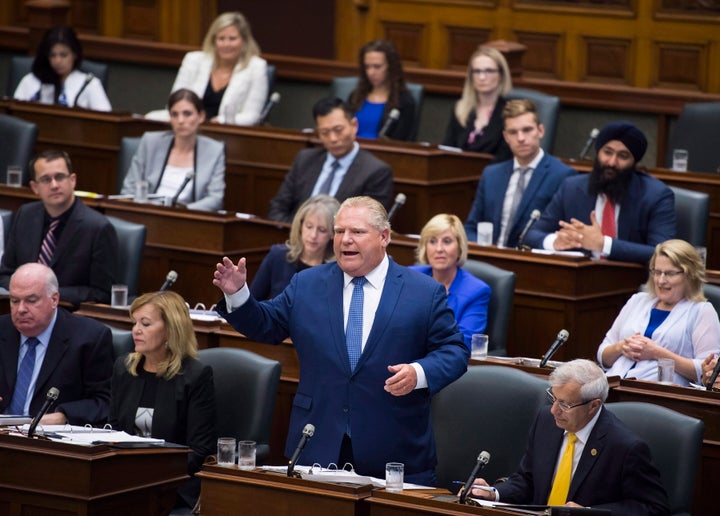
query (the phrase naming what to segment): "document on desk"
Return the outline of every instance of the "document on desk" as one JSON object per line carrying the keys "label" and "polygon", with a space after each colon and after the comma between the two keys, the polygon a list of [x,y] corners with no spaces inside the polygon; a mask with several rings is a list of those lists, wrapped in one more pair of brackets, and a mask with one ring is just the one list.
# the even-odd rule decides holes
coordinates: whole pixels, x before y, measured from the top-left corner
{"label": "document on desk", "polygon": [[17,415],[10,415],[0,414],[0,426],[11,426],[28,425],[31,421],[33,419],[27,416]]}
{"label": "document on desk", "polygon": [[[322,482],[337,483],[346,483],[358,485],[364,485],[371,484],[377,488],[385,488],[385,480],[375,477],[360,475],[350,470],[332,468],[321,468],[317,466],[304,466],[298,465],[293,469],[301,474],[302,479]],[[263,470],[270,471],[283,474],[287,474],[287,466],[261,466]],[[410,483],[403,483],[403,489],[429,489],[429,487]]]}
{"label": "document on desk", "polygon": [[[110,429],[97,428],[67,425],[43,425],[37,429],[46,437],[51,440],[61,442],[86,446],[99,444],[135,443],[139,444],[156,445],[166,443],[163,439],[140,437],[142,436],[131,435],[123,431],[118,431]],[[22,431],[27,432],[29,425],[23,425]]]}

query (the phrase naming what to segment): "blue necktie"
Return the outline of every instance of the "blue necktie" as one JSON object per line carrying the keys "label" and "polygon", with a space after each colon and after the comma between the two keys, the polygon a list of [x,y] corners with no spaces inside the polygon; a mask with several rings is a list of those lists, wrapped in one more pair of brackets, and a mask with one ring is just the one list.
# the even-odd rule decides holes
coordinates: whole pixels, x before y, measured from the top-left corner
{"label": "blue necktie", "polygon": [[28,347],[18,370],[15,386],[11,402],[6,412],[7,414],[20,415],[25,415],[24,409],[35,365],[36,347],[39,342],[37,338],[32,337],[27,339],[26,343]]}
{"label": "blue necktie", "polygon": [[351,279],[354,286],[351,300],[346,331],[346,342],[351,370],[353,372],[361,355],[362,347],[363,315],[363,307],[364,295],[363,286],[367,280],[364,276]]}
{"label": "blue necktie", "polygon": [[331,169],[329,174],[321,186],[318,192],[320,194],[330,194],[330,192],[333,181],[338,169],[340,168],[340,164],[338,160],[335,160],[331,165]]}

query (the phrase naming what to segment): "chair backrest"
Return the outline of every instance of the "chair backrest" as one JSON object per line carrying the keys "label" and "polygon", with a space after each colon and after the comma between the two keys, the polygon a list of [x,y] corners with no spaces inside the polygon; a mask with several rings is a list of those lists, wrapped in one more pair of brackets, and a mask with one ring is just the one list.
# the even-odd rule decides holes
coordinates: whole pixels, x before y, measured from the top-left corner
{"label": "chair backrest", "polygon": [[9,115],[0,114],[0,176],[7,182],[6,172],[8,165],[17,165],[22,166],[22,184],[27,185],[29,181],[29,175],[28,164],[34,153],[38,132],[37,125]]}
{"label": "chair backrest", "polygon": [[[359,82],[357,77],[335,77],[331,83],[331,96],[337,97],[343,100],[347,101]],[[421,113],[424,100],[424,87],[422,84],[406,82],[406,86],[415,103],[415,124],[410,139],[415,141],[419,126]]]}
{"label": "chair backrest", "polygon": [[257,463],[261,464],[270,454],[269,444],[276,396],[278,390],[281,366],[279,362],[271,360],[246,350],[233,348],[210,348],[199,351],[199,360],[213,368],[217,413],[217,431],[219,436],[234,437],[239,440],[254,440],[257,444]]}
{"label": "chair backrest", "polygon": [[683,149],[688,151],[688,170],[695,172],[715,173],[720,167],[720,148],[717,144],[717,130],[720,117],[720,102],[711,102],[707,103],[690,103],[685,105],[674,126],[669,139],[665,161],[665,166],[671,169],[673,159],[672,155],[674,149]]}
{"label": "chair backrest", "polygon": [[465,480],[472,470],[479,452],[483,450],[490,452],[491,459],[481,476],[491,482],[499,478],[508,476],[517,469],[525,449],[528,433],[538,409],[546,404],[544,391],[548,386],[547,381],[510,367],[509,366],[470,366],[464,375],[434,396],[432,400],[432,424],[436,442],[438,462],[436,470],[439,487],[451,489],[452,480]]}
{"label": "chair backrest", "polygon": [[119,218],[111,216],[106,217],[114,227],[117,235],[118,243],[118,267],[117,278],[120,283],[128,286],[128,297],[133,299],[138,293],[138,285],[140,272],[146,239],[146,229],[145,225],[129,222]]}
{"label": "chair backrest", "polygon": [[557,129],[557,124],[560,108],[560,101],[559,97],[545,94],[535,90],[520,88],[513,88],[510,93],[504,97],[509,100],[516,99],[526,99],[530,100],[535,104],[540,122],[542,123],[545,129],[545,134],[541,141],[541,145],[545,152],[552,154],[554,146]]}
{"label": "chair backrest", "polygon": [[677,238],[685,240],[694,246],[705,246],[706,242],[707,227],[709,215],[709,194],[672,186],[670,187],[674,194],[675,198],[675,210],[677,225]]}
{"label": "chair backrest", "polygon": [[109,325],[105,325],[111,330],[113,347],[113,362],[118,358],[134,351],[134,344],[131,330],[120,329]]}
{"label": "chair backrest", "polygon": [[490,264],[470,259],[465,262],[463,269],[480,279],[491,287],[491,295],[488,310],[487,327],[486,332],[489,337],[489,351],[491,355],[502,356],[506,355],[506,344],[512,309],[516,276],[514,272],[505,270]]}
{"label": "chair backrest", "polygon": [[139,137],[121,137],[120,149],[118,157],[118,166],[116,182],[116,193],[120,193],[124,181],[140,142],[141,138]]}
{"label": "chair backrest", "polygon": [[669,499],[671,514],[690,514],[703,436],[704,425],[703,421],[674,411],[662,406],[649,403],[635,402],[606,403],[605,407],[616,416],[649,445],[654,462],[659,470]]}
{"label": "chair backrest", "polygon": [[[32,72],[32,65],[34,58],[27,56],[12,56],[10,62],[8,75],[6,95],[12,97],[18,85],[24,76]],[[107,90],[108,70],[108,65],[104,63],[84,59],[80,67],[80,70],[87,73],[91,73],[100,80],[105,90]]]}
{"label": "chair backrest", "polygon": [[718,314],[720,314],[720,286],[709,284],[703,284],[703,292],[708,301],[712,304]]}
{"label": "chair backrest", "polygon": [[[9,210],[5,209],[0,209],[0,222],[3,228],[3,238],[5,242],[9,234],[13,216],[13,212]],[[2,255],[2,251],[0,249],[0,256]],[[2,248],[4,250],[4,244]]]}

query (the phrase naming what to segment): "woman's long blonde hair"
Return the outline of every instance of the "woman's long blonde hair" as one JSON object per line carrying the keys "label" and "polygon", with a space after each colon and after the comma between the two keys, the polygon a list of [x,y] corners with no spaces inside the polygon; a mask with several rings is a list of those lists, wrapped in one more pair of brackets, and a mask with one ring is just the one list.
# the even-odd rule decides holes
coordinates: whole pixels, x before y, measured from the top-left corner
{"label": "woman's long blonde hair", "polygon": [[477,94],[473,82],[472,64],[475,58],[482,56],[486,56],[493,60],[498,67],[500,75],[500,81],[498,85],[499,92],[499,96],[504,96],[508,94],[512,88],[512,81],[509,68],[506,60],[502,53],[495,48],[484,46],[480,46],[471,56],[468,63],[462,95],[455,105],[455,115],[462,128],[466,126],[468,117],[477,107]]}
{"label": "woman's long blonde hair", "polygon": [[260,54],[260,48],[256,41],[253,37],[249,22],[240,12],[227,12],[218,16],[212,23],[207,32],[203,42],[203,51],[213,57],[213,61],[216,66],[217,62],[217,57],[214,44],[217,33],[230,26],[235,26],[240,34],[243,43],[241,52],[235,67],[245,68],[248,64],[251,58]]}

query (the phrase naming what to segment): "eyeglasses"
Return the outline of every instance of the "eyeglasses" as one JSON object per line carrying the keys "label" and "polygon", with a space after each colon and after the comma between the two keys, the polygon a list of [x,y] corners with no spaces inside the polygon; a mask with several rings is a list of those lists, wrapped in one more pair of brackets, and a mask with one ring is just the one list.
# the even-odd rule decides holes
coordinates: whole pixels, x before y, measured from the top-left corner
{"label": "eyeglasses", "polygon": [[684,271],[663,271],[656,269],[650,269],[650,273],[656,278],[660,278],[664,275],[667,279],[672,279],[677,276],[684,274]]}
{"label": "eyeglasses", "polygon": [[36,182],[41,184],[48,185],[54,181],[58,183],[63,182],[69,178],[71,174],[65,173],[58,173],[53,175],[46,175],[41,177],[36,180]]}
{"label": "eyeglasses", "polygon": [[495,68],[494,69],[488,68],[486,68],[482,69],[472,68],[471,70],[471,74],[476,75],[485,75],[487,76],[499,73],[499,69]]}
{"label": "eyeglasses", "polygon": [[560,401],[555,397],[550,388],[545,391],[549,401],[553,404],[557,403],[558,406],[562,411],[567,412],[577,407],[590,403],[593,399],[571,405],[565,402]]}

